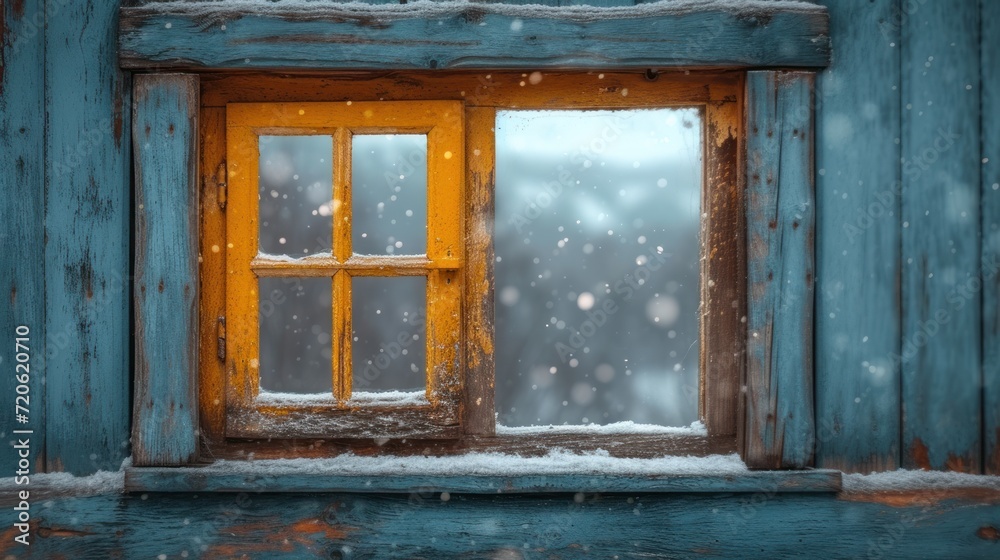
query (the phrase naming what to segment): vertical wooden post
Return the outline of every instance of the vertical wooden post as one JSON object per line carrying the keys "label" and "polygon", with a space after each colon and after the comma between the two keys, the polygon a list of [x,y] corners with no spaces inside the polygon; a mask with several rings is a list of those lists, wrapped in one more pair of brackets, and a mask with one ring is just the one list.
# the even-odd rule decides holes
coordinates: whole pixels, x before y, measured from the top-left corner
{"label": "vertical wooden post", "polygon": [[815,74],[805,72],[749,71],[745,99],[748,271],[748,312],[746,402],[746,422],[741,445],[744,459],[750,468],[801,468],[812,464],[814,439],[813,378],[813,260],[814,216],[812,98]]}
{"label": "vertical wooden post", "polygon": [[[3,2],[0,6],[0,71],[0,170],[0,238],[4,246],[3,264],[0,268],[0,287],[3,291],[4,304],[0,306],[0,361],[4,368],[4,375],[0,376],[0,390],[9,404],[0,431],[0,464],[17,466],[20,450],[12,446],[19,439],[30,438],[29,460],[35,473],[44,469],[45,434],[45,343],[46,339],[45,302],[44,213],[45,207],[44,162],[45,142],[44,75],[39,70],[44,64],[44,35],[34,22],[42,8],[33,4],[26,6],[12,2]],[[31,434],[14,434],[13,430],[31,430]],[[23,339],[23,346],[19,348],[16,339]],[[15,402],[18,395],[28,399]],[[19,352],[26,362],[16,359]],[[14,409],[18,403],[27,409]]]}
{"label": "vertical wooden post", "polygon": [[902,437],[902,467],[908,468],[943,469],[970,472],[980,471],[982,402],[981,295],[980,181],[981,177],[979,87],[979,8],[977,2],[925,2],[903,20],[902,39],[902,190],[902,349],[897,359],[901,364]]}
{"label": "vertical wooden post", "polygon": [[837,39],[837,56],[818,78],[816,96],[816,195],[817,201],[815,378],[816,388],[816,466],[863,473],[895,469],[899,464],[900,436],[900,365],[891,358],[900,353],[900,296],[899,292],[901,216],[900,145],[893,141],[900,123],[900,57],[897,1],[883,0],[873,3],[827,2],[831,16],[831,28]]}
{"label": "vertical wooden post", "polygon": [[[49,2],[3,2],[4,6],[26,6],[24,17],[36,26],[24,32],[24,39],[43,31],[45,36],[46,202],[44,255],[45,265],[46,376],[45,381],[46,432],[45,447],[46,469],[84,475],[100,469],[117,470],[129,452],[130,292],[130,153],[129,130],[130,78],[119,70],[115,54],[119,2]],[[37,60],[32,68],[5,67],[4,72],[16,78],[38,70]]]}
{"label": "vertical wooden post", "polygon": [[198,133],[199,83],[196,75],[159,74],[137,76],[135,80],[133,115],[133,139],[135,158],[135,391],[132,434],[133,464],[138,466],[183,464],[194,459],[198,450],[197,387],[198,339],[198,252],[199,238]]}
{"label": "vertical wooden post", "polygon": [[982,135],[981,160],[982,164],[981,185],[982,206],[981,231],[983,241],[981,264],[983,287],[983,386],[984,470],[985,474],[1000,475],[1000,2],[981,2],[981,62],[981,131]]}

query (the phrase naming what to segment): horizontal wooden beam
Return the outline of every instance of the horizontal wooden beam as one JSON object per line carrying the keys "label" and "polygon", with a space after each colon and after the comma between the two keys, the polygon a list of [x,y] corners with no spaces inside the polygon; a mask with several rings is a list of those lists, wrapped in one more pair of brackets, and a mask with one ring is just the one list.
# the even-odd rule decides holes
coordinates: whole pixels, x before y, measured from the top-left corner
{"label": "horizontal wooden beam", "polygon": [[622,7],[550,6],[452,2],[410,4],[346,5],[323,3],[285,5],[248,0],[222,3],[197,2],[120,8],[119,60],[123,68],[288,69],[396,69],[507,68],[511,69],[693,67],[734,68],[763,67],[825,67],[830,59],[827,8],[801,3],[778,3],[750,0],[738,3],[708,0],[698,7],[665,2]]}
{"label": "horizontal wooden beam", "polygon": [[[1000,503],[995,492],[941,491],[837,499],[830,494],[775,493],[625,494],[554,494],[535,496],[454,495],[419,491],[407,495],[207,493],[189,494],[108,495],[52,499],[49,507],[32,508],[32,558],[153,558],[157,556],[219,558],[589,558],[634,557],[767,559],[797,557],[887,558],[996,558],[1000,525]],[[19,555],[26,549],[12,540],[0,544],[0,553]]]}
{"label": "horizontal wooden beam", "polygon": [[750,493],[759,492],[838,492],[841,488],[841,472],[832,470],[782,471],[758,471],[741,474],[703,474],[619,475],[586,473],[503,476],[487,475],[429,475],[411,474],[366,476],[306,472],[293,468],[262,471],[249,462],[243,470],[226,467],[222,469],[186,467],[178,468],[128,468],[125,474],[125,491],[174,492],[371,492],[388,493],[438,492],[478,494],[512,494],[562,492],[624,492],[633,493],[664,492],[689,493],[728,492]]}

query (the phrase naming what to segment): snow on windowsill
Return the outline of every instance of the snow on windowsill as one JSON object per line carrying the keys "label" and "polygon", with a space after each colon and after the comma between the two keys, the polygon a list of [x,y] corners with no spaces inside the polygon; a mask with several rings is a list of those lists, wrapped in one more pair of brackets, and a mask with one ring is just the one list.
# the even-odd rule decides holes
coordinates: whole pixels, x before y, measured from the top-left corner
{"label": "snow on windowsill", "polygon": [[[423,406],[429,404],[424,391],[388,391],[384,392],[353,392],[350,399],[346,404],[352,406]],[[256,403],[260,405],[273,406],[287,406],[291,407],[317,405],[333,405],[338,403],[330,393],[311,393],[307,394],[261,391],[256,398]]]}
{"label": "snow on windowsill", "polygon": [[737,454],[696,457],[669,456],[643,459],[613,457],[605,450],[583,453],[576,453],[562,449],[552,449],[545,456],[527,457],[502,453],[483,453],[475,452],[452,456],[359,456],[349,453],[329,458],[274,459],[246,461],[220,460],[198,470],[202,474],[252,474],[262,476],[313,475],[357,476],[476,476],[591,475],[605,474],[618,476],[627,475],[738,475],[750,472]]}
{"label": "snow on windowsill", "polygon": [[553,425],[514,427],[504,426],[497,423],[496,430],[497,435],[512,436],[528,436],[552,434],[611,435],[646,434],[656,434],[682,436],[708,436],[707,429],[701,421],[695,421],[689,426],[676,427],[637,423],[629,421],[625,421],[602,425],[597,424],[575,425]]}
{"label": "snow on windowsill", "polygon": [[264,15],[293,14],[373,18],[384,20],[418,18],[430,19],[448,17],[472,8],[478,13],[527,18],[564,18],[582,22],[606,19],[618,19],[678,15],[714,11],[722,11],[742,16],[765,16],[779,11],[792,12],[824,12],[824,6],[800,0],[664,0],[629,6],[604,7],[583,5],[553,6],[534,4],[513,4],[473,2],[466,0],[419,0],[402,4],[373,4],[362,2],[334,3],[323,0],[210,0],[185,1],[169,0],[145,5],[140,9],[167,14],[183,14],[197,16],[254,13]]}

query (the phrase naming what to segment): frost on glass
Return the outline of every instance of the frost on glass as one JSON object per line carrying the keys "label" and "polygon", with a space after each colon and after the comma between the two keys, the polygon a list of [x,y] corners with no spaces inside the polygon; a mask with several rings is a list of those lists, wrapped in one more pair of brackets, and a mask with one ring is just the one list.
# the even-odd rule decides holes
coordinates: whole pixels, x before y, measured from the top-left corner
{"label": "frost on glass", "polygon": [[261,390],[282,393],[321,393],[332,394],[331,337],[332,282],[330,278],[265,278],[259,278],[259,377]]}
{"label": "frost on glass", "polygon": [[420,391],[425,390],[426,346],[425,332],[426,310],[426,280],[424,276],[412,277],[356,277],[352,279],[352,352],[353,374],[352,391],[357,392]]}
{"label": "frost on glass", "polygon": [[626,421],[666,425],[685,425],[697,420],[698,371],[699,243],[701,182],[701,117],[697,108],[618,111],[500,111],[496,116],[496,383],[498,420],[504,425],[607,423]]}
{"label": "frost on glass", "polygon": [[354,253],[362,255],[379,255],[396,254],[417,255],[426,253],[427,225],[427,140],[425,135],[354,135],[352,147],[352,244]]}
{"label": "frost on glass", "polygon": [[332,165],[333,141],[331,136],[260,136],[259,144],[259,252],[267,254],[300,257],[330,252],[332,240],[332,185],[333,169]]}

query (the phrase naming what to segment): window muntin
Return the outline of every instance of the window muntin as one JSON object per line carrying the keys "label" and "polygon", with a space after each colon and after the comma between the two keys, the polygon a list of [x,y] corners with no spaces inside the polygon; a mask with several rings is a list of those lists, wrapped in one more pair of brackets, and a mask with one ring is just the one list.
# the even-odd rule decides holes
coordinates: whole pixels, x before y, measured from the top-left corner
{"label": "window muntin", "polygon": [[[393,412],[421,416],[428,427],[419,433],[428,437],[453,432],[459,423],[456,385],[459,303],[463,242],[460,232],[464,150],[461,103],[445,102],[238,104],[227,105],[228,186],[227,235],[227,435],[239,437],[269,437],[279,422],[286,434],[306,436],[324,431],[341,431],[364,421],[366,433],[415,435],[411,425],[397,431]],[[434,320],[434,328],[422,339],[424,362],[415,368],[426,378],[424,399],[351,398],[355,373],[364,371],[364,364],[353,356],[352,301],[355,284],[376,281],[405,283],[409,276],[426,279],[426,300],[412,303]],[[423,240],[406,239],[426,248],[424,255],[357,255],[352,246],[354,225],[352,198],[355,166],[363,166],[362,173],[381,173],[385,161],[351,157],[356,137],[374,138],[401,134],[426,138],[426,232]],[[261,180],[268,178],[260,156],[278,136],[297,138],[314,136],[332,138],[332,175],[329,179],[329,200],[315,207],[317,215],[329,215],[332,251],[282,257],[262,252],[258,240],[261,203]],[[317,318],[324,308],[329,317],[296,328],[302,318],[287,312],[292,339],[271,337],[277,327],[261,328],[264,303],[273,301],[257,294],[278,278],[309,286],[320,294],[307,311]],[[297,377],[284,371],[261,373],[261,366],[288,368],[299,357],[309,363],[300,371],[316,378],[316,350],[324,357],[328,339],[330,394],[268,393],[267,380]],[[307,352],[276,367],[266,353],[284,353],[299,348]],[[316,344],[303,343],[297,336],[315,340]],[[371,409],[369,414],[356,414],[359,408]],[[307,387],[327,386],[314,380]],[[329,290],[319,288],[327,280]]]}

